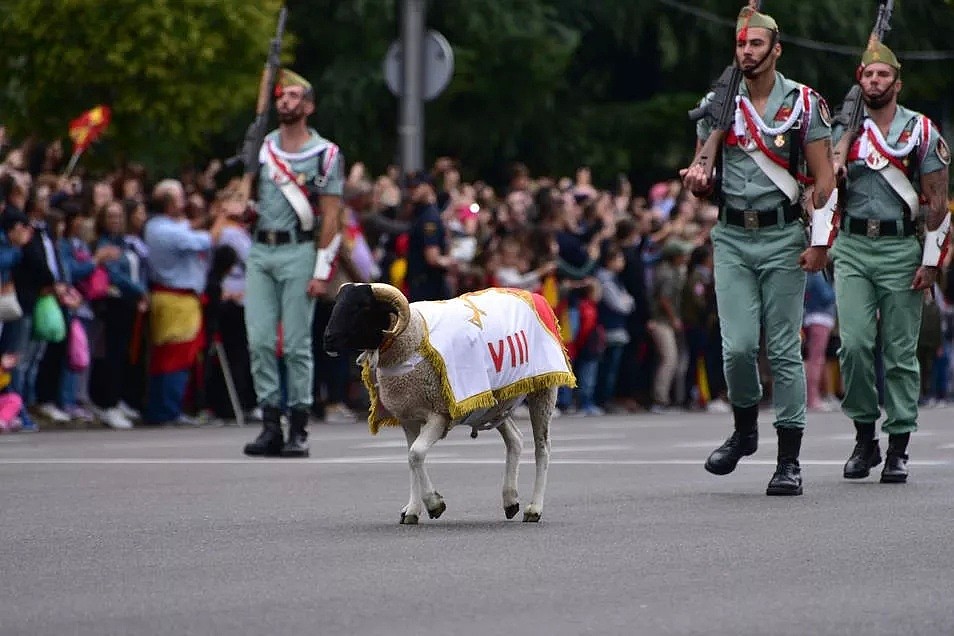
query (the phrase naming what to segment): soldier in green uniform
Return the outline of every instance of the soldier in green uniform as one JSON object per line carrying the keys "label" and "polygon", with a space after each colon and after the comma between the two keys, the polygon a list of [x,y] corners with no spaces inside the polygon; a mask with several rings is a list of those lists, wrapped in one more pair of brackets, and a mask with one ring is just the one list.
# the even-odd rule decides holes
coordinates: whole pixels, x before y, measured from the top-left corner
{"label": "soldier in green uniform", "polygon": [[[247,260],[246,321],[254,385],[263,413],[263,431],[243,449],[246,455],[304,457],[309,455],[306,428],[312,401],[313,369],[311,329],[315,298],[325,293],[341,240],[338,227],[344,179],[343,158],[337,146],[306,125],[306,119],[314,110],[314,95],[311,83],[291,71],[283,70],[276,87],[276,107],[280,127],[266,136],[259,158],[261,166],[258,184],[258,218],[252,233],[254,243]],[[276,347],[279,324],[282,328],[290,425],[287,442],[283,440],[281,424],[281,392]]]}
{"label": "soldier in green uniform", "polygon": [[[716,181],[698,162],[680,172],[685,186],[698,196],[714,196],[720,206],[720,221],[712,231],[716,296],[722,333],[725,375],[734,417],[734,433],[706,459],[705,469],[720,476],[732,472],[741,458],[756,452],[758,440],[758,406],[763,394],[756,361],[763,329],[773,377],[773,397],[778,445],[777,468],[766,489],[769,495],[802,495],[802,479],[798,460],[806,413],[806,388],[799,336],[802,319],[806,271],[818,271],[827,263],[827,251],[832,235],[831,222],[837,197],[831,162],[830,115],[825,101],[813,90],[784,77],[775,70],[781,51],[777,22],[770,16],[744,8],[738,19],[735,55],[744,77],[739,90],[734,124],[725,137],[721,159],[721,180]],[[799,202],[802,184],[813,182],[810,241],[806,239]],[[697,129],[699,147],[712,131],[711,123],[701,119]]]}
{"label": "soldier in green uniform", "polygon": [[[864,52],[858,77],[866,109],[863,124],[844,159],[836,156],[835,169],[844,178],[843,209],[839,235],[831,251],[835,266],[835,285],[841,343],[839,354],[845,389],[842,411],[854,422],[857,442],[844,468],[845,479],[865,478],[882,460],[875,425],[880,416],[874,369],[876,334],[880,324],[885,377],[885,419],[881,428],[888,436],[888,450],[880,481],[899,484],[907,481],[907,449],[910,433],[917,429],[919,386],[917,348],[924,290],[933,286],[948,240],[950,217],[947,208],[949,148],[930,119],[896,103],[901,88],[900,63],[889,48],[877,42]],[[923,205],[926,233],[923,247],[919,242],[916,222]],[[835,129],[836,140],[846,133],[840,126]]]}

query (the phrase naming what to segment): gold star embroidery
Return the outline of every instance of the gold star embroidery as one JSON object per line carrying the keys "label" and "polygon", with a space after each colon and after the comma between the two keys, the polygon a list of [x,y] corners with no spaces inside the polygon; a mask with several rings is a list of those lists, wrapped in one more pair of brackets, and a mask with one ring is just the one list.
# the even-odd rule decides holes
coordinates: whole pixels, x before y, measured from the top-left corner
{"label": "gold star embroidery", "polygon": [[481,315],[486,315],[486,312],[479,309],[469,298],[461,297],[461,301],[469,307],[473,313],[471,317],[467,321],[481,329],[483,328],[482,324]]}

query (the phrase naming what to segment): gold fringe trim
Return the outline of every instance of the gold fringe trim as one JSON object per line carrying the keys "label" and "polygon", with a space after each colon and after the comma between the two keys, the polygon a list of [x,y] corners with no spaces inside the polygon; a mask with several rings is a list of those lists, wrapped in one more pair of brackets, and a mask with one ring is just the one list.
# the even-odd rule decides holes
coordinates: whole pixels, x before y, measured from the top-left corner
{"label": "gold fringe trim", "polygon": [[400,424],[397,418],[390,416],[382,416],[379,412],[379,404],[376,385],[372,376],[371,363],[366,359],[362,363],[362,369],[361,378],[369,395],[370,405],[370,410],[368,418],[369,431],[372,435],[376,435],[382,426],[399,426]]}

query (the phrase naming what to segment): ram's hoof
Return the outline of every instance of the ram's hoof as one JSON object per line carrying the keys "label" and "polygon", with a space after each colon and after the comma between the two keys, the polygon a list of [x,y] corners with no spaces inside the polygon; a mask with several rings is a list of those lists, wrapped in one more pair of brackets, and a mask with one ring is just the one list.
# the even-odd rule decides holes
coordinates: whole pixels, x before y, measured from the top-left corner
{"label": "ram's hoof", "polygon": [[520,507],[519,503],[515,503],[504,507],[505,514],[507,519],[512,519],[518,512]]}
{"label": "ram's hoof", "polygon": [[431,519],[436,519],[440,517],[446,510],[446,505],[443,499],[436,508],[427,510],[428,514]]}
{"label": "ram's hoof", "polygon": [[541,513],[537,512],[528,511],[525,512],[523,520],[525,522],[531,522],[535,523],[540,521]]}
{"label": "ram's hoof", "polygon": [[408,515],[402,512],[401,516],[400,525],[418,525],[419,520],[417,515]]}

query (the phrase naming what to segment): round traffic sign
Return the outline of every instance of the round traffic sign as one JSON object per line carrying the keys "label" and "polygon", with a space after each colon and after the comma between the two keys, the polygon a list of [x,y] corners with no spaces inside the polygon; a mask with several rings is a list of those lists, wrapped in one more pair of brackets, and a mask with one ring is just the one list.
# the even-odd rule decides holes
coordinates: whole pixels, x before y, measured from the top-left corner
{"label": "round traffic sign", "polygon": [[[453,49],[444,36],[437,31],[431,30],[424,35],[423,50],[423,99],[429,101],[440,95],[446,88],[453,76],[454,64],[454,58]],[[403,80],[403,44],[399,38],[391,44],[385,57],[384,64],[384,74],[388,87],[393,94],[398,97],[402,96]]]}

